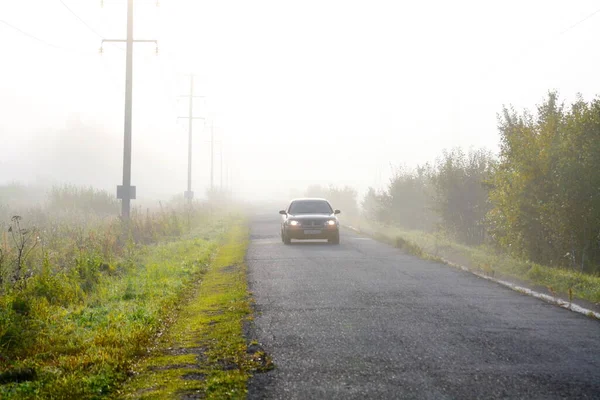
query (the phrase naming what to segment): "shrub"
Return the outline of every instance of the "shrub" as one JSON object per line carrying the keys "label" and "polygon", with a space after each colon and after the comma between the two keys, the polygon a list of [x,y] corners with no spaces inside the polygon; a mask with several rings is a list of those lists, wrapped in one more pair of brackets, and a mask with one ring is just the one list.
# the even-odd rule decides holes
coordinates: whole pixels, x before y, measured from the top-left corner
{"label": "shrub", "polygon": [[47,208],[53,212],[75,212],[105,216],[114,216],[118,215],[119,209],[119,202],[113,195],[103,190],[98,190],[91,187],[79,187],[71,185],[66,185],[59,187],[53,187],[48,194],[48,203]]}

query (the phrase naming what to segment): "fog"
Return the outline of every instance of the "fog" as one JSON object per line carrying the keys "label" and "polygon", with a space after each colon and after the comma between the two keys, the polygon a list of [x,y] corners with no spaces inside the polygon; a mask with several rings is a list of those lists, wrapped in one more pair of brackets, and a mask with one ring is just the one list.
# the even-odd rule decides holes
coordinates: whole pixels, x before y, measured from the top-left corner
{"label": "fog", "polygon": [[[187,123],[177,117],[187,115],[188,73],[196,76],[194,93],[206,97],[195,101],[194,114],[211,122],[194,121],[192,189],[201,197],[210,185],[210,123],[214,125],[214,184],[229,187],[236,196],[248,200],[284,199],[312,184],[351,186],[363,194],[369,186],[384,187],[398,165],[413,166],[434,160],[444,149],[456,147],[498,149],[497,114],[505,103],[519,108],[534,108],[549,90],[558,90],[563,98],[571,101],[579,92],[588,100],[600,92],[598,73],[600,55],[596,50],[600,29],[597,1],[508,1],[498,2],[462,1],[447,2],[347,1],[229,1],[207,2],[177,0],[135,1],[135,39],[158,39],[158,55],[153,44],[135,43],[134,61],[132,182],[140,200],[183,195],[187,180]],[[126,0],[74,1],[22,0],[0,2],[0,147],[0,184],[17,181],[27,184],[69,183],[92,186],[113,192],[122,181],[125,56],[123,44],[105,44],[100,55],[101,39],[125,38]]]}

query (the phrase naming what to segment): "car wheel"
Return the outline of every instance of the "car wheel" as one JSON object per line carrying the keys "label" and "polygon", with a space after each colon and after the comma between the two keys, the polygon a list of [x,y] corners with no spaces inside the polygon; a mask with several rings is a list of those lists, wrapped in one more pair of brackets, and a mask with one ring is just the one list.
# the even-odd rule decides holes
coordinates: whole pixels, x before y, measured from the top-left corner
{"label": "car wheel", "polygon": [[328,239],[328,242],[331,244],[339,245],[340,243],[340,238],[339,233],[334,236]]}
{"label": "car wheel", "polygon": [[283,243],[287,245],[290,245],[291,244],[291,240],[287,235],[283,234],[282,237]]}

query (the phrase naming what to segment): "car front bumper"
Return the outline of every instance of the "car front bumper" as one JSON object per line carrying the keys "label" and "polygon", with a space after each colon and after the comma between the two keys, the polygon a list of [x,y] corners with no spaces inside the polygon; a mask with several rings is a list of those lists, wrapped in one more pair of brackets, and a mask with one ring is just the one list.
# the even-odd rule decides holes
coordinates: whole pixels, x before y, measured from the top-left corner
{"label": "car front bumper", "polygon": [[287,226],[284,228],[284,232],[287,237],[291,239],[307,240],[314,239],[331,239],[339,237],[339,227],[335,225],[331,226],[317,227]]}

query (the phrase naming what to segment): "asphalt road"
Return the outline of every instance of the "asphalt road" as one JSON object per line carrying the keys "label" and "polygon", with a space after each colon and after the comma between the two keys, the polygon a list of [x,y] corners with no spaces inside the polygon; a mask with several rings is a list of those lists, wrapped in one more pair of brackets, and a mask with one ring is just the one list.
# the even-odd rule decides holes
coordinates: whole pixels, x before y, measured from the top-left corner
{"label": "asphalt road", "polygon": [[418,259],[389,246],[348,231],[342,232],[342,245],[296,242],[287,247],[279,239],[279,215],[256,215],[251,225],[251,242],[247,257],[250,288],[256,301],[254,334],[274,360],[276,368],[272,371],[252,377],[249,387],[249,399],[370,399],[374,398],[459,399],[520,398],[526,399],[585,398],[600,398],[600,322],[521,294],[496,284],[444,265]]}

